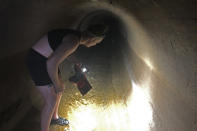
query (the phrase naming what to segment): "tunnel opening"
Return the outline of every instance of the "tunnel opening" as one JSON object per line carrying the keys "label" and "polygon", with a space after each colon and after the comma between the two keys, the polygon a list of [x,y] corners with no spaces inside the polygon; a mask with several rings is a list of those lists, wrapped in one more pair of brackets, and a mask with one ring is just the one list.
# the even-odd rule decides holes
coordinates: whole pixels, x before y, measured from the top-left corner
{"label": "tunnel opening", "polygon": [[[110,103],[119,101],[123,101],[123,104],[127,100],[132,88],[130,88],[129,79],[124,63],[123,58],[122,52],[127,46],[128,48],[128,43],[125,36],[126,30],[124,25],[121,19],[116,15],[109,11],[105,10],[98,10],[91,12],[84,17],[80,22],[77,28],[77,29],[82,30],[86,29],[89,25],[94,24],[103,24],[108,25],[109,29],[104,40],[99,44],[98,43],[95,47],[87,48],[83,46],[79,47],[75,55],[77,59],[81,62],[86,65],[89,71],[88,77],[93,86],[96,85],[95,89],[92,91],[99,92],[105,92],[105,99]],[[102,91],[97,90],[97,88],[100,88],[103,87]],[[122,79],[119,78],[121,77]],[[124,98],[123,96],[124,93]]]}
{"label": "tunnel opening", "polygon": [[[103,10],[98,10],[90,13],[85,16],[81,21],[76,29],[83,30],[87,27],[92,24],[104,24],[109,26],[109,31],[106,35],[105,39],[99,44],[93,47],[87,48],[82,46],[72,55],[75,57],[82,63],[85,64],[89,71],[87,77],[93,87],[93,89],[86,95],[82,97],[76,90],[67,90],[66,96],[62,98],[63,103],[68,103],[61,108],[62,112],[65,112],[65,116],[73,122],[71,125],[72,130],[80,130],[89,131],[96,130],[100,131],[101,130],[105,131],[112,130],[148,130],[148,126],[151,120],[152,115],[150,110],[149,105],[145,97],[144,93],[136,83],[132,83],[131,78],[126,65],[124,57],[135,54],[130,53],[130,48],[127,39],[127,31],[123,22],[118,16],[109,11]],[[68,68],[68,63],[70,63],[66,61],[62,65],[62,69],[63,75]],[[113,120],[115,119],[120,119],[119,125]],[[147,118],[142,120],[143,115],[149,116]],[[66,108],[68,112],[62,111]],[[84,116],[79,120],[79,116]],[[142,110],[147,107],[146,111]],[[134,95],[132,93],[134,88]],[[139,126],[141,123],[143,127]],[[78,123],[84,123],[82,125]]]}

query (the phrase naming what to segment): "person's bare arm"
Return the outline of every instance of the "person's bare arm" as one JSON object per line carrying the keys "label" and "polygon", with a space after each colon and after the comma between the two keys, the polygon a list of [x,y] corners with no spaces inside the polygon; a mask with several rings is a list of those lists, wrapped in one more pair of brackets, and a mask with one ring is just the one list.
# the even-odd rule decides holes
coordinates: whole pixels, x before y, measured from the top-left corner
{"label": "person's bare arm", "polygon": [[77,37],[73,35],[69,35],[69,36],[63,39],[62,44],[60,44],[60,45],[53,53],[49,58],[47,61],[47,70],[50,77],[55,87],[57,93],[58,92],[61,90],[61,89],[63,85],[61,84],[63,84],[60,79],[58,75],[58,67],[61,62],[76,50],[79,44],[78,42],[78,38]]}

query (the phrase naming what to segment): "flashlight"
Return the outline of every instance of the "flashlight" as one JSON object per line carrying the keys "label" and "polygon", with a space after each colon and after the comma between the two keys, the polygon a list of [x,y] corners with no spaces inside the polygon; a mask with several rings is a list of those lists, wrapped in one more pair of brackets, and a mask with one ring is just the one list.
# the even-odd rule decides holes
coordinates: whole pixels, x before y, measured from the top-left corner
{"label": "flashlight", "polygon": [[88,91],[92,89],[92,87],[88,81],[86,77],[86,72],[88,71],[86,67],[83,65],[79,63],[74,65],[75,74],[69,78],[69,81],[77,85],[78,88],[82,95],[85,95]]}
{"label": "flashlight", "polygon": [[87,72],[87,68],[83,67],[82,70],[83,73]]}

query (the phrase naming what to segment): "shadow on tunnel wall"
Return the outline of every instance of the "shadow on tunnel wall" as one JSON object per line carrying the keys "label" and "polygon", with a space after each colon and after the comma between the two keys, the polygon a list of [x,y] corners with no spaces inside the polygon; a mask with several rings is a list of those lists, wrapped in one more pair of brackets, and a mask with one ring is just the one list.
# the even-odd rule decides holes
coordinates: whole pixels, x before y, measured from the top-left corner
{"label": "shadow on tunnel wall", "polygon": [[1,59],[0,64],[1,62],[0,69],[0,75],[1,73],[0,80],[0,85],[1,89],[0,96],[0,100],[1,104],[0,109],[0,118],[1,116],[0,125],[0,129],[3,130],[10,130],[25,116],[27,112],[31,109],[32,105],[29,99],[29,90],[28,88],[31,81],[25,66],[25,58],[26,52],[23,52],[16,54],[13,56],[7,57],[3,59]]}

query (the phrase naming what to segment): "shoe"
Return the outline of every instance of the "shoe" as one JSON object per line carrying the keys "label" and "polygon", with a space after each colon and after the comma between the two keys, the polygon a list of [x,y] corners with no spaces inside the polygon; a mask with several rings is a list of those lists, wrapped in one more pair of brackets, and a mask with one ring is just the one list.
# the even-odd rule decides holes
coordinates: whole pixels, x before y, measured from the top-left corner
{"label": "shoe", "polygon": [[52,125],[56,125],[65,126],[69,124],[69,121],[67,119],[60,117],[57,119],[52,119],[50,124]]}

